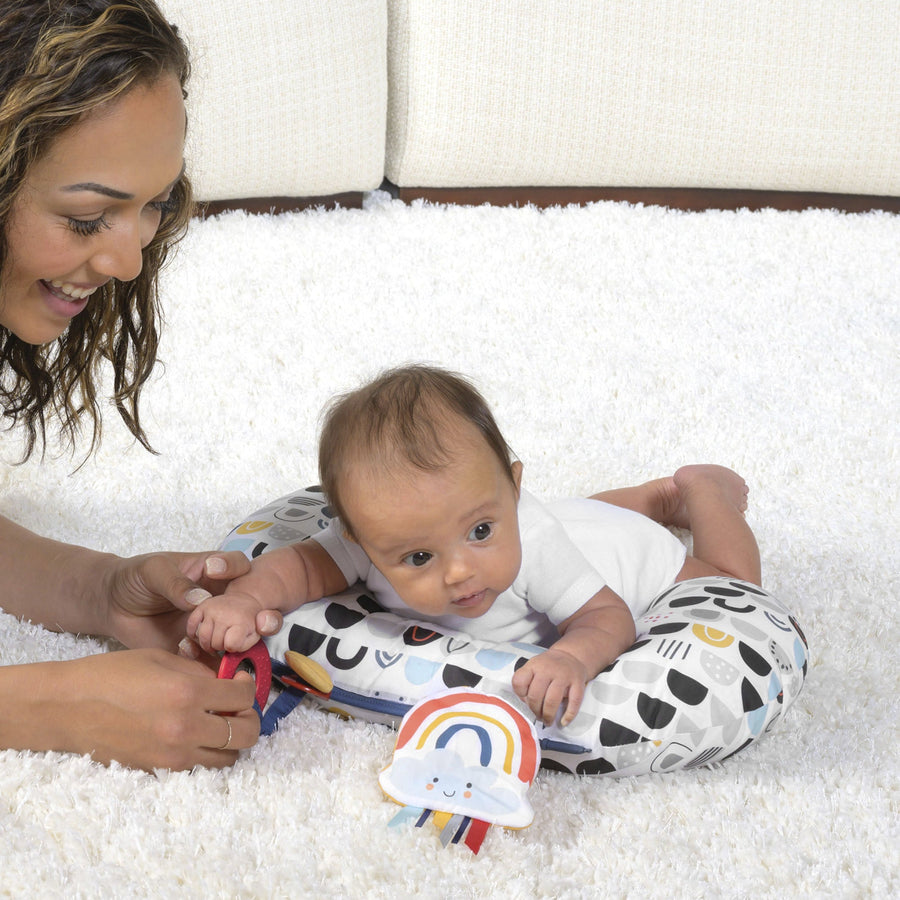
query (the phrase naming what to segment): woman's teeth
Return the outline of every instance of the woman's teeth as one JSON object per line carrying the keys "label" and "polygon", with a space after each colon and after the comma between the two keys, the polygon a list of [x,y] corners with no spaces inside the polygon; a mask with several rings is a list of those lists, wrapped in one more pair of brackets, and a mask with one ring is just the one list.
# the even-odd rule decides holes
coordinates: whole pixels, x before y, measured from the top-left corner
{"label": "woman's teeth", "polygon": [[85,288],[80,288],[70,283],[54,279],[50,283],[55,289],[66,297],[75,300],[83,300],[95,292],[97,287]]}

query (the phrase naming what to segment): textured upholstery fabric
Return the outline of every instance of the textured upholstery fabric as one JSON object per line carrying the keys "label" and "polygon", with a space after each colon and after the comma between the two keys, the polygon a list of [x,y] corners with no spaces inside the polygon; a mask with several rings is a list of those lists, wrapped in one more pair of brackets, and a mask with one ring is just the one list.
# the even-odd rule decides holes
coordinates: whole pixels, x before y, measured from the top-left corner
{"label": "textured upholstery fabric", "polygon": [[249,3],[244,0],[161,0],[161,7],[181,29],[192,51],[193,72],[188,101],[189,128],[188,147],[189,166],[199,200],[281,196],[314,196],[373,189],[383,180],[386,101],[386,0],[269,0]]}
{"label": "textured upholstery fabric", "polygon": [[765,0],[749,4],[703,0],[685,4],[662,0],[498,0],[389,0],[389,97],[386,173],[399,186],[468,187],[528,185],[712,187],[900,195],[900,61],[896,4],[886,2],[859,3],[852,0]]}

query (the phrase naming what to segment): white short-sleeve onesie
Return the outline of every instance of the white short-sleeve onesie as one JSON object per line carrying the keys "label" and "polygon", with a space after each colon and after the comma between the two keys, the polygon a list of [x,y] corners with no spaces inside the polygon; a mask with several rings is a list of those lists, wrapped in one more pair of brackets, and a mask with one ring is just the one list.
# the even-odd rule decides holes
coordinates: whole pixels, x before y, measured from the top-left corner
{"label": "white short-sleeve onesie", "polygon": [[513,585],[496,599],[490,610],[476,619],[458,616],[427,616],[408,608],[358,545],[345,537],[338,519],[315,537],[334,560],[351,586],[361,580],[384,608],[416,620],[431,622],[493,642],[514,641],[550,646],[558,637],[557,625],[576,612],[606,584],[623,598],[635,617],[641,615],[655,596],[673,583],[685,559],[685,547],[670,531],[640,514],[591,499],[569,499],[543,504],[527,492],[522,490],[518,508],[523,563]]}

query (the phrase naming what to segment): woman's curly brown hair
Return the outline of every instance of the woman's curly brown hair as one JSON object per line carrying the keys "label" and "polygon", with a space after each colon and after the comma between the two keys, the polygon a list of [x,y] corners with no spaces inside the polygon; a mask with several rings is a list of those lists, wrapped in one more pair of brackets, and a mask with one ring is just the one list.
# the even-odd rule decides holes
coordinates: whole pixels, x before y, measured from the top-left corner
{"label": "woman's curly brown hair", "polygon": [[[168,23],[152,0],[0,0],[0,292],[8,248],[7,230],[16,199],[30,169],[60,135],[104,103],[115,100],[137,86],[153,85],[163,74],[175,74],[184,90],[190,71],[188,51],[176,28]],[[172,207],[144,252],[142,272],[133,282],[110,281],[58,339],[44,346],[29,345],[0,325],[0,405],[9,428],[22,423],[26,434],[23,460],[29,458],[38,442],[45,448],[47,419],[51,415],[59,421],[60,435],[74,447],[85,418],[93,428],[88,455],[97,447],[102,433],[98,385],[104,360],[112,364],[113,402],[129,430],[142,445],[151,449],[139,418],[139,395],[155,364],[159,337],[158,273],[173,245],[184,235],[193,207],[190,182],[182,175],[171,193]]]}

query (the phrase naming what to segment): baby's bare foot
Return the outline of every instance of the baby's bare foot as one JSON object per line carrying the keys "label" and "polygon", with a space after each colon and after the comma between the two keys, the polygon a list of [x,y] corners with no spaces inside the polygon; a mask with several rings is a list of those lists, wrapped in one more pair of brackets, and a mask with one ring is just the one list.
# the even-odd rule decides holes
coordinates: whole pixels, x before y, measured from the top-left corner
{"label": "baby's bare foot", "polygon": [[672,478],[673,485],[682,501],[679,513],[686,515],[686,508],[684,500],[692,492],[712,490],[717,492],[724,501],[742,513],[747,512],[749,487],[741,476],[732,470],[722,466],[710,464],[685,465],[678,469]]}
{"label": "baby's bare foot", "polygon": [[592,496],[596,499],[636,511],[664,525],[690,530],[692,526],[687,500],[712,495],[742,513],[746,511],[748,488],[743,479],[733,471],[722,466],[701,464],[682,467],[672,476],[651,480],[638,485],[606,491]]}

